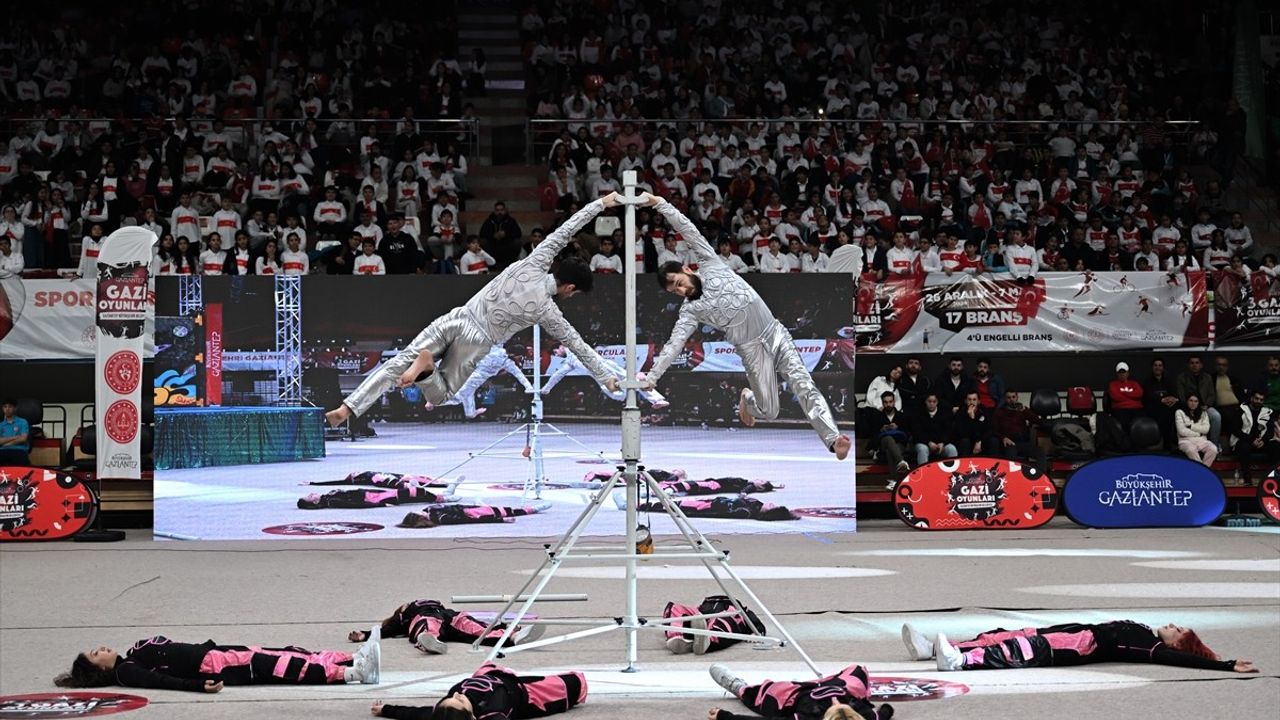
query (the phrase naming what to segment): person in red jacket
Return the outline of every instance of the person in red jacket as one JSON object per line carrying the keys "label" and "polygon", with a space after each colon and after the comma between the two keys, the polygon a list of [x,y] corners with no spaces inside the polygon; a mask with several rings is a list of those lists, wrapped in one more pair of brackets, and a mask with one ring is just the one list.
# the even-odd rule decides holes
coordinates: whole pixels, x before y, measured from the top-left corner
{"label": "person in red jacket", "polygon": [[1119,422],[1125,433],[1129,432],[1131,424],[1135,418],[1141,416],[1143,412],[1143,389],[1142,385],[1130,379],[1128,363],[1118,362],[1115,368],[1115,378],[1109,384],[1107,390],[1107,398],[1110,409],[1110,414]]}

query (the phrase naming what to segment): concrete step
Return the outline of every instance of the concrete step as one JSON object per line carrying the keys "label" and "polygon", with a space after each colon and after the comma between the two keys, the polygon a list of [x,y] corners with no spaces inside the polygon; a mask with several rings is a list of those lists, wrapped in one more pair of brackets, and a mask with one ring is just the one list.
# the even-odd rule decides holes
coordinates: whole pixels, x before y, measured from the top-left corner
{"label": "concrete step", "polygon": [[515,111],[522,114],[526,112],[528,107],[527,98],[524,93],[502,93],[494,92],[482,97],[468,99],[474,104],[477,115],[486,116],[504,111]]}
{"label": "concrete step", "polygon": [[523,47],[518,43],[502,44],[486,44],[484,49],[487,59],[491,62],[497,60],[515,60],[523,63]]}
{"label": "concrete step", "polygon": [[460,43],[474,43],[482,41],[490,41],[520,44],[519,32],[513,23],[503,27],[495,25],[484,29],[459,29],[458,36]]}
{"label": "concrete step", "polygon": [[522,77],[525,70],[523,61],[516,59],[509,59],[497,60],[488,60],[487,67],[487,72],[491,74],[502,72],[510,72],[512,71],[520,73]]}
{"label": "concrete step", "polygon": [[[508,213],[519,223],[523,231],[527,233],[535,227],[549,228],[555,217],[555,212],[529,211],[512,211]],[[489,203],[484,210],[462,211],[460,219],[464,227],[478,229],[489,216],[493,204]]]}
{"label": "concrete step", "polygon": [[472,171],[467,180],[467,187],[470,192],[477,194],[483,189],[504,188],[535,188],[545,179],[545,169],[540,166],[527,166],[516,165],[504,166],[500,171],[486,168]]}

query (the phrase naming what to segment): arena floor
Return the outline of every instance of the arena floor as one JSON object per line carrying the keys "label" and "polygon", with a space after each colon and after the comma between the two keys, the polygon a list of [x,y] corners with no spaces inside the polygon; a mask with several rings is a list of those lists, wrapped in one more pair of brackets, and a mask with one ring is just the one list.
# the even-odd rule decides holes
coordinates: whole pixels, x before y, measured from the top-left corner
{"label": "arena floor", "polygon": [[[361,522],[384,526],[363,536],[376,539],[413,537],[456,538],[534,537],[561,533],[591,500],[589,488],[548,488],[541,496],[551,507],[545,512],[501,524],[462,525],[410,530],[394,527],[414,505],[367,509],[299,510],[295,502],[303,495],[337,489],[300,485],[312,481],[329,481],[367,470],[467,479],[457,492],[464,500],[493,505],[522,505],[520,490],[531,463],[519,456],[525,444],[525,432],[516,432],[489,452],[451,473],[450,469],[521,426],[502,423],[435,424],[379,422],[372,425],[379,436],[357,442],[329,441],[324,459],[304,462],[159,471],[155,481],[155,523],[158,533],[184,539],[220,540],[283,537],[263,534],[263,528],[291,523]],[[795,509],[833,506],[853,508],[854,460],[836,461],[810,429],[691,429],[687,427],[656,427],[644,429],[642,456],[648,468],[685,469],[690,479],[731,475],[785,484],[779,491],[754,496],[759,500]],[[621,435],[617,423],[578,423],[558,426],[570,437],[547,436],[544,440],[545,474],[552,483],[579,483],[587,472],[614,470]],[[737,534],[838,532],[854,529],[850,517],[808,517],[793,521],[705,520],[705,531]],[[596,534],[622,533],[622,514],[612,502],[606,504],[592,527]],[[653,517],[654,533],[676,531],[665,517]]]}
{"label": "arena floor", "polygon": [[[1280,684],[1280,528],[1117,531],[1084,530],[1060,518],[1037,531],[922,533],[892,521],[864,521],[859,533],[714,537],[733,552],[736,564],[825,671],[861,661],[877,676],[963,683],[968,695],[895,704],[900,718],[1275,717]],[[111,545],[38,544],[0,547],[0,694],[53,691],[51,680],[81,648],[103,643],[119,649],[153,633],[191,641],[340,648],[349,629],[368,626],[410,598],[512,592],[540,558],[538,540],[441,539],[267,543],[221,542],[156,543],[137,532],[124,543]],[[1008,628],[1118,618],[1190,625],[1224,657],[1254,660],[1262,674],[1243,675],[1143,665],[1098,665],[1070,668],[938,674],[931,663],[909,661],[898,637],[902,621],[960,637],[997,626]],[[505,663],[528,673],[571,667],[587,671],[592,696],[571,718],[703,718],[711,706],[735,706],[707,677],[710,662],[725,663],[749,678],[804,677],[803,667],[788,649],[758,650],[742,645],[708,656],[674,656],[661,649],[658,636],[643,636],[640,674],[621,674],[622,635],[611,634],[512,656]],[[366,717],[372,699],[423,703],[479,664],[482,657],[456,645],[448,656],[422,656],[401,638],[383,642],[384,672],[382,686],[234,687],[215,696],[140,690],[153,704],[127,717],[185,719]],[[552,584],[553,592],[588,592],[591,602],[542,605],[541,616],[574,617],[621,613],[622,585],[608,568],[587,566]],[[661,567],[641,584],[642,609],[657,614],[669,598],[695,603],[715,587],[698,572]]]}

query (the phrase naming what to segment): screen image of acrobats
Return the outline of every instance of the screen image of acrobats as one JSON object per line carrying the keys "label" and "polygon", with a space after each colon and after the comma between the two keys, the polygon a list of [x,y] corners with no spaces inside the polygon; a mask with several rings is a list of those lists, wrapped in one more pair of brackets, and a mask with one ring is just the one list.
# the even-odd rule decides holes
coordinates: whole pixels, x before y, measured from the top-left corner
{"label": "screen image of acrobats", "polygon": [[912,659],[922,660],[936,657],[937,669],[946,671],[1080,665],[1107,662],[1160,664],[1192,668],[1251,673],[1258,672],[1250,660],[1223,660],[1203,643],[1194,630],[1170,623],[1156,628],[1128,620],[1119,620],[1102,623],[1069,623],[1041,628],[1027,628],[1011,631],[999,628],[981,633],[972,639],[953,643],[941,632],[932,641],[909,624],[902,626],[902,637]]}
{"label": "screen image of acrobats", "polygon": [[[497,643],[508,625],[499,623],[485,635],[486,623],[469,614],[452,609],[435,600],[421,599],[403,604],[379,625],[382,638],[406,637],[414,647],[427,654],[445,654],[448,650],[448,643],[464,643],[469,645],[482,638],[481,644],[491,646]],[[524,623],[515,629],[505,645],[517,645],[534,641],[543,635],[544,625]],[[347,637],[352,642],[368,642],[370,631],[352,630]]]}
{"label": "screen image of acrobats", "polygon": [[664,199],[644,192],[643,201],[662,215],[672,230],[684,238],[697,267],[670,260],[659,268],[657,279],[662,289],[684,298],[672,334],[653,363],[643,382],[647,389],[654,387],[684,349],[689,338],[701,323],[724,333],[726,340],[733,344],[746,372],[748,386],[740,392],[739,415],[744,426],[752,427],[759,420],[776,420],[780,407],[779,374],[785,376],[805,415],[827,448],[841,460],[847,458],[852,440],[839,431],[830,407],[818,388],[796,349],[791,335],[775,317],[758,293],[721,258],[690,220]]}
{"label": "screen image of acrobats", "polygon": [[368,633],[364,643],[355,654],[332,650],[313,652],[298,647],[268,648],[257,646],[220,645],[211,640],[200,643],[184,643],[157,636],[140,640],[122,655],[109,647],[101,646],[77,654],[70,671],[55,678],[55,685],[66,688],[119,686],[214,693],[220,692],[225,685],[380,683],[380,631],[376,626]]}
{"label": "screen image of acrobats", "polygon": [[419,707],[372,703],[372,715],[403,720],[512,720],[543,717],[564,712],[586,701],[588,688],[585,676],[579,672],[542,676],[519,676],[515,672],[487,662],[471,676],[454,685],[436,705]]}
{"label": "screen image of acrobats", "polygon": [[[754,686],[733,674],[725,665],[715,664],[708,670],[716,683],[740,700],[746,707],[763,717],[792,720],[888,720],[894,716],[894,707],[886,703],[877,707],[869,701],[870,685],[866,669],[860,665],[851,665],[834,674],[813,680],[803,681],[781,681],[767,680]],[[737,714],[714,706],[707,714],[708,720],[756,720],[756,716]]]}
{"label": "screen image of acrobats", "polygon": [[[513,346],[509,352],[502,344],[495,344],[485,356],[480,360],[475,369],[459,389],[452,397],[440,404],[441,406],[462,405],[466,419],[474,419],[486,413],[487,408],[477,408],[475,396],[478,390],[490,379],[504,371],[516,379],[526,392],[532,393],[534,389],[512,357],[522,357],[524,350],[523,346]],[[433,410],[437,406],[428,401],[424,404],[427,410]]]}
{"label": "screen image of acrobats", "polygon": [[362,416],[391,388],[416,385],[426,402],[438,406],[458,393],[484,357],[490,353],[494,346],[504,344],[515,334],[536,324],[574,353],[600,383],[612,391],[618,390],[617,380],[604,361],[565,318],[555,302],[592,289],[594,276],[583,262],[563,259],[552,272],[553,262],[578,231],[603,210],[619,204],[616,192],[587,204],[535,247],[528,257],[515,263],[491,280],[465,304],[432,321],[403,350],[369,374],[338,408],[326,412],[326,420],[336,428],[354,416]]}

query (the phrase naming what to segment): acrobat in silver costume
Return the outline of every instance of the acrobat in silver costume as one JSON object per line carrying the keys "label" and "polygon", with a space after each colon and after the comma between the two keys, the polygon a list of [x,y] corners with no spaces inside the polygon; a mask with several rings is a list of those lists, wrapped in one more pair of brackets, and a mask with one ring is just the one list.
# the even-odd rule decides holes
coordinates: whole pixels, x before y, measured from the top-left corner
{"label": "acrobat in silver costume", "polygon": [[[547,378],[541,392],[545,395],[565,377],[584,367],[581,361],[571,352],[566,351],[561,363],[555,372]],[[667,405],[665,397],[655,389],[639,391],[640,396],[652,404],[663,406]],[[615,362],[605,359],[604,364],[619,381],[625,379],[625,370]],[[625,401],[625,391],[612,392],[600,384],[601,391],[607,396],[616,401]]]}
{"label": "acrobat in silver costume", "polygon": [[701,295],[696,299],[685,299],[671,336],[654,362],[647,379],[656,384],[682,349],[700,322],[721,330],[742,360],[748,379],[747,409],[757,419],[771,420],[778,416],[780,391],[777,374],[785,376],[805,415],[828,448],[832,449],[840,434],[829,405],[817,388],[794,345],[792,336],[773,315],[757,292],[724,263],[691,221],[665,200],[660,200],[655,207],[666,219],[671,228],[685,239],[687,248],[695,255],[698,266],[696,273],[701,282]]}
{"label": "acrobat in silver costume", "polygon": [[521,370],[509,356],[503,345],[494,345],[488,354],[479,361],[475,370],[455,395],[442,405],[462,404],[466,418],[476,418],[477,412],[475,394],[484,383],[501,372],[505,371],[518,380],[525,390],[531,393],[533,389]]}
{"label": "acrobat in silver costume", "polygon": [[582,227],[604,209],[603,201],[597,200],[588,204],[543,240],[529,256],[507,268],[465,304],[436,319],[393,358],[368,375],[358,388],[343,401],[356,415],[362,415],[389,390],[396,386],[400,375],[408,369],[423,350],[429,350],[435,359],[435,370],[416,384],[426,401],[438,406],[458,392],[493,346],[504,343],[516,333],[537,324],[580,357],[597,380],[603,383],[613,376],[604,361],[564,317],[554,301],[556,281],[549,271],[553,261]]}

